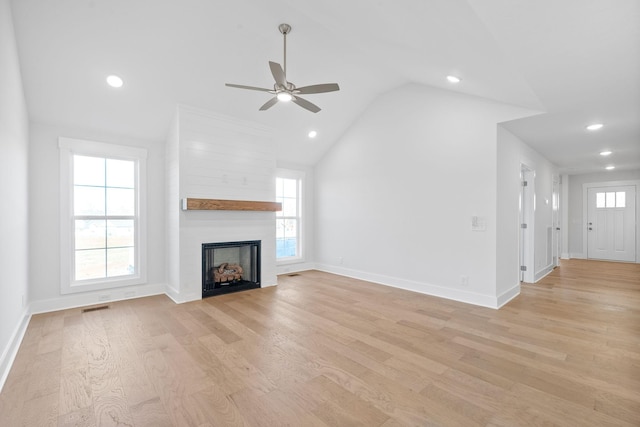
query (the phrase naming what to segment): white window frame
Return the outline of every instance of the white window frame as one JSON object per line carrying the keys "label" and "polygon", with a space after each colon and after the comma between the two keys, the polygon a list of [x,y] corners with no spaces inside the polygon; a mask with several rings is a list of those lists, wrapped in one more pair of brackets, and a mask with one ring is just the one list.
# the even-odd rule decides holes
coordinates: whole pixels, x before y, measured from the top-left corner
{"label": "white window frame", "polygon": [[[146,166],[147,150],[143,148],[132,147],[85,140],[60,137],[58,142],[60,155],[60,247],[61,269],[61,294],[101,290],[146,283],[147,278],[146,219]],[[135,246],[136,268],[135,274],[125,276],[75,281],[73,276],[75,266],[74,217],[73,194],[74,189],[73,174],[73,155],[82,155],[123,160],[133,160],[136,164],[136,173],[135,182],[137,193]]]}
{"label": "white window frame", "polygon": [[[276,256],[276,261],[277,265],[281,265],[304,262],[305,258],[304,257],[305,252],[304,245],[304,215],[304,196],[305,174],[303,171],[278,168],[276,171],[276,178],[290,179],[294,179],[298,181],[297,208],[297,231],[296,229],[298,254],[299,255],[292,257],[277,258],[277,253]],[[276,215],[276,220],[283,218]]]}

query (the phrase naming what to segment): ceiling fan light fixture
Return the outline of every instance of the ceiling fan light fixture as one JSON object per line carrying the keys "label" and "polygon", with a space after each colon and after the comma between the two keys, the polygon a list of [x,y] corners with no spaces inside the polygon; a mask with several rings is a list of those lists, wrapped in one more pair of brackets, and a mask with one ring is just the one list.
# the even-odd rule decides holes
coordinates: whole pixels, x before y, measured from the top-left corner
{"label": "ceiling fan light fixture", "polygon": [[590,131],[593,131],[601,129],[604,125],[601,123],[596,123],[587,126],[586,129]]}
{"label": "ceiling fan light fixture", "polygon": [[277,94],[277,97],[278,101],[285,102],[290,102],[293,98],[293,97],[290,93],[286,92],[281,92]]}
{"label": "ceiling fan light fixture", "polygon": [[224,85],[231,87],[266,92],[276,95],[259,108],[261,112],[269,109],[279,102],[292,102],[305,109],[313,113],[317,113],[322,110],[316,105],[299,96],[304,95],[331,92],[340,90],[338,83],[330,83],[310,85],[301,87],[297,87],[292,83],[287,80],[286,73],[287,68],[286,43],[286,35],[291,32],[291,26],[287,24],[281,24],[278,28],[283,37],[284,45],[284,67],[274,61],[269,61],[269,67],[275,82],[273,89],[227,83]]}
{"label": "ceiling fan light fixture", "polygon": [[615,166],[611,165],[609,166],[608,166],[604,169],[608,170],[612,170],[615,169]]}
{"label": "ceiling fan light fixture", "polygon": [[462,80],[458,77],[451,75],[449,75],[445,78],[451,83],[460,83],[461,81]]}
{"label": "ceiling fan light fixture", "polygon": [[608,151],[603,151],[599,153],[602,156],[608,156],[612,154],[612,152],[607,150]]}

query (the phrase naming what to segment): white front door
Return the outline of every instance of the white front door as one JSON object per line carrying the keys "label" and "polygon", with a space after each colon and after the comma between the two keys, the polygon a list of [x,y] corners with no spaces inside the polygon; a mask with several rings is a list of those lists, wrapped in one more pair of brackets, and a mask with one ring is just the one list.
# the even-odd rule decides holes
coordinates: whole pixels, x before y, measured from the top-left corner
{"label": "white front door", "polygon": [[635,206],[636,186],[629,186],[588,188],[588,215],[587,220],[588,252],[587,257],[591,259],[597,259],[619,261],[635,261],[636,242],[635,219]]}

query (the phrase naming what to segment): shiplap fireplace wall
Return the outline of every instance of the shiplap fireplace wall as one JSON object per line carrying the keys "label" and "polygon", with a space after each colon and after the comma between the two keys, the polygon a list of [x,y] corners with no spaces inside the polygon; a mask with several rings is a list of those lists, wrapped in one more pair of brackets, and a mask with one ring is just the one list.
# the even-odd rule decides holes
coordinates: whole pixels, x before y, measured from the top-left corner
{"label": "shiplap fireplace wall", "polygon": [[259,125],[187,106],[178,106],[167,143],[166,163],[166,196],[167,245],[166,264],[169,295],[177,302],[201,299],[202,243],[211,243],[256,240],[262,241],[261,262],[261,283],[263,287],[276,285],[275,223],[275,212],[257,211],[181,210],[181,200],[187,198],[269,201],[275,201],[276,147],[270,130]]}

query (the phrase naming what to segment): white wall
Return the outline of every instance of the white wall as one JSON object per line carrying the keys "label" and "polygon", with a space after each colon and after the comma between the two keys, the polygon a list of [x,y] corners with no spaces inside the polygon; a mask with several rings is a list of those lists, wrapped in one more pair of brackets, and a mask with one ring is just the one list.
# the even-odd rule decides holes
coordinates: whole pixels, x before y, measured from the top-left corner
{"label": "white wall", "polygon": [[[200,299],[202,295],[202,244],[233,241],[261,240],[261,286],[276,285],[275,236],[275,212],[211,211],[179,211],[180,199],[187,198],[200,198],[263,201],[275,201],[276,147],[269,130],[259,125],[187,106],[180,106],[177,113],[177,121],[174,125],[178,133],[168,138],[167,173],[168,187],[178,189],[178,200],[167,200],[168,220],[175,221],[175,210],[178,210],[178,225],[174,222],[166,224],[171,233],[177,233],[177,240],[172,236],[168,253],[178,253],[179,259],[168,255],[170,296],[178,302]],[[175,190],[170,190],[168,197],[175,198]],[[173,247],[176,243],[180,246],[178,251]],[[177,176],[174,168],[176,164],[178,168]]]}
{"label": "white wall", "polygon": [[[427,293],[493,307],[499,305],[496,291],[497,123],[531,115],[529,111],[483,99],[418,85],[407,85],[383,95],[373,103],[316,166],[316,221],[317,261],[321,269]],[[484,232],[471,231],[471,216],[478,216],[487,224]],[[468,276],[468,285],[463,285],[461,276]]]}
{"label": "white wall", "polygon": [[28,321],[26,302],[29,297],[28,288],[28,234],[28,206],[28,114],[23,89],[9,0],[0,0],[0,391],[4,383]]}
{"label": "white wall", "polygon": [[498,295],[510,294],[511,290],[519,286],[519,274],[520,226],[519,218],[520,172],[522,163],[535,172],[534,182],[529,184],[535,195],[535,208],[533,224],[527,224],[533,229],[534,237],[533,261],[534,277],[539,279],[553,269],[551,255],[548,251],[549,244],[547,231],[548,227],[552,227],[553,213],[552,199],[553,177],[559,175],[556,167],[513,134],[500,126],[498,130],[497,173],[498,197],[497,246],[497,261],[496,270]]}
{"label": "white wall", "polygon": [[[30,205],[30,284],[31,306],[33,312],[49,311],[76,306],[97,303],[100,295],[107,295],[106,301],[165,292],[165,255],[164,192],[165,146],[163,142],[145,141],[112,135],[94,131],[31,123],[30,129],[29,195]],[[60,192],[58,140],[59,136],[146,148],[148,152],[147,165],[148,182],[147,195],[147,284],[113,289],[102,291],[62,295],[60,291],[60,259],[59,214]]]}
{"label": "white wall", "polygon": [[583,215],[583,184],[590,183],[595,183],[632,180],[640,180],[640,170],[622,170],[618,171],[614,170],[599,173],[572,175],[569,176],[569,201],[568,205],[569,237],[569,257],[574,258],[586,258],[587,254],[583,250],[583,233],[585,225]]}

